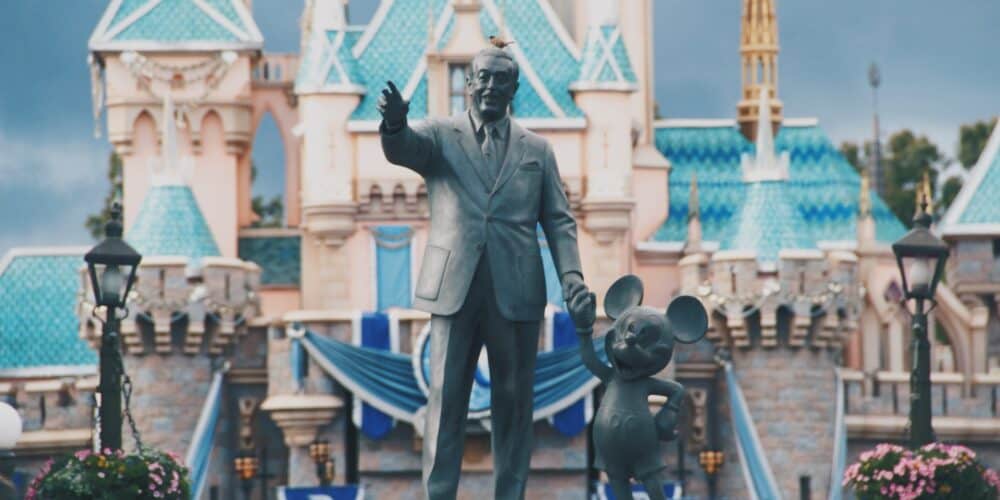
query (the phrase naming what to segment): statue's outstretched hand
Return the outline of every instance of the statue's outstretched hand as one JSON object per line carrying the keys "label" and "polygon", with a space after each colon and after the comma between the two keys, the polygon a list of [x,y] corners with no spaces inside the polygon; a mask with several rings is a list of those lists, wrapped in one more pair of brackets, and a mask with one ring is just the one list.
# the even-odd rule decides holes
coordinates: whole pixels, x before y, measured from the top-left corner
{"label": "statue's outstretched hand", "polygon": [[406,119],[409,107],[409,103],[404,100],[400,92],[392,81],[387,81],[388,88],[383,89],[377,103],[377,108],[382,115],[384,121],[388,129],[394,131],[402,127]]}

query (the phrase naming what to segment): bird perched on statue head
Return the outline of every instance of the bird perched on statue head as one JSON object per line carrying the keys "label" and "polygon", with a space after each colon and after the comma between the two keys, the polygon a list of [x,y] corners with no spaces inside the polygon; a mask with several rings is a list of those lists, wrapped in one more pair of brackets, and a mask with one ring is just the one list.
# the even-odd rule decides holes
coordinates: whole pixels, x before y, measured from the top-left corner
{"label": "bird perched on statue head", "polygon": [[515,43],[515,41],[507,41],[502,39],[497,36],[492,36],[492,34],[489,38],[489,42],[494,46],[500,49],[504,49],[506,47]]}

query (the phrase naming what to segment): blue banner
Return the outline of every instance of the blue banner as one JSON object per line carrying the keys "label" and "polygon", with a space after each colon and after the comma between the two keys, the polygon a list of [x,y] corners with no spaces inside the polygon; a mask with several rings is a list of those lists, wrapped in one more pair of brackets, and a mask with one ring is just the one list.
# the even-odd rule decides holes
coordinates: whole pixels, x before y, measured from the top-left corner
{"label": "blue banner", "polygon": [[[573,403],[568,407],[555,414],[552,421],[553,425],[562,435],[570,437],[575,436],[584,431],[587,425],[586,406],[586,397]],[[552,345],[554,350],[578,346],[579,342],[572,319],[567,312],[559,311],[553,314]]]}
{"label": "blue banner", "polygon": [[[682,489],[679,484],[671,482],[665,482],[663,486],[663,491],[665,498],[673,500],[680,500],[682,497]],[[598,500],[617,500],[611,488],[610,484],[602,482],[597,484],[597,496]],[[638,484],[632,484],[631,487],[634,500],[648,500],[649,497],[642,485]]]}
{"label": "blue banner", "polygon": [[364,489],[356,485],[340,485],[342,486],[312,487],[278,487],[278,500],[360,500],[364,498]]}

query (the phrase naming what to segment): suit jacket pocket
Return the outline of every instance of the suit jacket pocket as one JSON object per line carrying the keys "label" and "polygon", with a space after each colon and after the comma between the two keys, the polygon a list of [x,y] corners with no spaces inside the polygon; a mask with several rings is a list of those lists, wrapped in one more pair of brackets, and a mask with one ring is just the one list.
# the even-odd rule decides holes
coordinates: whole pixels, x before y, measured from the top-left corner
{"label": "suit jacket pocket", "polygon": [[439,294],[440,288],[451,251],[443,248],[432,245],[427,245],[425,251],[421,268],[416,287],[415,294],[417,297],[428,300],[436,300]]}
{"label": "suit jacket pocket", "polygon": [[540,254],[518,255],[517,262],[522,291],[523,303],[530,305],[534,305],[545,304],[546,298],[546,292],[544,276],[544,271],[541,264],[541,258]]}
{"label": "suit jacket pocket", "polygon": [[541,172],[542,169],[538,162],[534,161],[529,162],[521,165],[519,169],[522,172]]}

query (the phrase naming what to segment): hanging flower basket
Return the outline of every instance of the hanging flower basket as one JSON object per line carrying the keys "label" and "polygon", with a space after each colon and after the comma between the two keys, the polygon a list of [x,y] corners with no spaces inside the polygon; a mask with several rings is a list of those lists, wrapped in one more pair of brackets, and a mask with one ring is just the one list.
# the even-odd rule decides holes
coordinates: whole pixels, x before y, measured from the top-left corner
{"label": "hanging flower basket", "polygon": [[134,454],[126,454],[120,450],[105,449],[102,453],[94,453],[89,450],[82,450],[59,459],[49,461],[31,483],[27,491],[26,500],[47,500],[51,499],[68,500],[188,500],[190,496],[190,486],[187,476],[188,471],[181,463],[180,458],[172,453],[146,449]]}
{"label": "hanging flower basket", "polygon": [[967,447],[933,442],[914,451],[897,445],[883,443],[860,455],[859,462],[847,467],[842,485],[852,487],[860,500],[877,499],[921,500],[936,499],[994,500],[1000,497],[1000,477],[996,471],[988,468],[977,461],[975,453]]}

